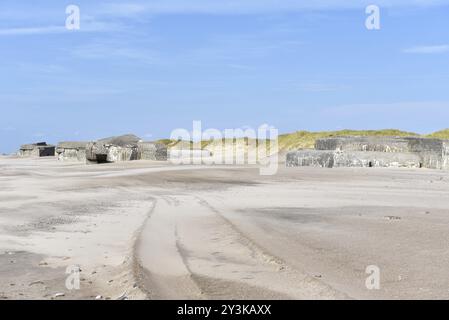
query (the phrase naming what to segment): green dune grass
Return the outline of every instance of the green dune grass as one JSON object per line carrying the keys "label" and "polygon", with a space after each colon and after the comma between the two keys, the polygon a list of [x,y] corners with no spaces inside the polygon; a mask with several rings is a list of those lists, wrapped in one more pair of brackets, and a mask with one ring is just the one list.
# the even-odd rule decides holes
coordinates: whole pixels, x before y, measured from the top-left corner
{"label": "green dune grass", "polygon": [[314,148],[315,142],[317,139],[329,137],[342,136],[419,136],[418,134],[411,132],[407,132],[394,129],[374,130],[346,130],[334,131],[313,132],[305,131],[300,131],[293,133],[281,135],[279,137],[279,150],[286,151],[300,149]]}
{"label": "green dune grass", "polygon": [[449,139],[449,129],[443,129],[445,130],[438,131],[434,133],[427,135],[426,137],[442,139]]}
{"label": "green dune grass", "polygon": [[[307,131],[297,131],[297,132],[279,135],[279,151],[287,151],[301,149],[309,149],[314,148],[315,142],[317,139],[329,137],[342,136],[397,136],[401,137],[410,136],[418,136],[432,138],[449,139],[449,129],[442,130],[431,134],[422,135],[412,132],[408,132],[395,129],[371,130],[354,130],[344,129],[346,130],[332,131],[311,132]],[[180,142],[167,139],[157,141],[171,147],[173,147]],[[209,145],[214,144],[212,141],[201,141],[202,148],[205,148]],[[194,144],[191,142],[183,141],[183,145]],[[236,143],[241,143],[244,139],[236,139]]]}

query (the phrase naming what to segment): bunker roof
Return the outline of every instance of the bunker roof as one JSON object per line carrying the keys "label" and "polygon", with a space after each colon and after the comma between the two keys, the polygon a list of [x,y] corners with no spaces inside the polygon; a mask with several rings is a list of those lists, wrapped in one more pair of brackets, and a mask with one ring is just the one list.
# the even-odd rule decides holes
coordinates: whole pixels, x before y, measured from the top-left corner
{"label": "bunker roof", "polygon": [[78,141],[66,141],[64,142],[60,142],[57,147],[59,149],[86,149],[88,142]]}
{"label": "bunker roof", "polygon": [[37,142],[39,143],[29,144],[22,145],[20,149],[23,150],[33,150],[37,148],[44,147],[55,147],[51,145],[49,145],[45,142]]}

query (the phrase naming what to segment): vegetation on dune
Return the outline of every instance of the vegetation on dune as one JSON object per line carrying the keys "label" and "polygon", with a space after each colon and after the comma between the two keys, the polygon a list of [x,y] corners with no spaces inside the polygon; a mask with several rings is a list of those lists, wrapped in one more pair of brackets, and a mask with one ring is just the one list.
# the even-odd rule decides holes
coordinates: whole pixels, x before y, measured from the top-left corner
{"label": "vegetation on dune", "polygon": [[[222,145],[223,142],[229,143],[232,141],[235,143],[240,144],[244,144],[248,145],[249,143],[254,141],[256,145],[260,145],[258,144],[261,143],[261,140],[252,139],[245,137],[243,138],[226,139],[216,140],[205,140],[201,141],[201,148],[204,148],[208,146]],[[169,147],[173,147],[181,144],[184,146],[189,146],[193,147],[195,146],[193,141],[177,140],[163,139],[155,141],[158,143],[161,143]],[[267,142],[268,144],[268,139]]]}
{"label": "vegetation on dune", "polygon": [[329,131],[318,132],[300,131],[294,133],[281,135],[279,137],[279,149],[285,151],[300,149],[307,149],[314,148],[315,142],[317,139],[329,137],[342,136],[419,136],[415,133],[402,131],[394,129],[386,129],[384,130],[351,130]]}
{"label": "vegetation on dune", "polygon": [[[401,137],[410,136],[419,136],[431,138],[449,139],[449,129],[442,130],[428,135],[420,135],[416,133],[403,131],[395,129],[373,130],[352,130],[344,129],[346,130],[334,131],[311,132],[307,131],[299,131],[292,133],[279,135],[279,151],[287,151],[301,149],[309,149],[314,148],[315,142],[317,139],[329,137],[342,136],[397,136]],[[180,146],[180,142],[168,139],[156,141],[162,143],[169,147]],[[218,141],[201,141],[201,148],[207,148],[208,146],[211,148],[216,147]],[[238,138],[233,140],[235,144],[244,144],[248,145],[248,138]],[[181,145],[186,146],[192,146],[194,142],[188,141],[182,141]],[[260,142],[256,140],[256,144],[257,146]]]}
{"label": "vegetation on dune", "polygon": [[154,142],[159,143],[166,145],[167,146],[171,145],[174,141],[169,139],[161,139]]}
{"label": "vegetation on dune", "polygon": [[178,140],[162,139],[155,142],[160,143],[161,143],[168,147],[168,148],[185,149],[192,149],[196,147],[193,142],[194,141]]}
{"label": "vegetation on dune", "polygon": [[434,133],[427,135],[426,137],[432,138],[445,139],[449,139],[449,129],[443,129],[445,130],[438,131]]}

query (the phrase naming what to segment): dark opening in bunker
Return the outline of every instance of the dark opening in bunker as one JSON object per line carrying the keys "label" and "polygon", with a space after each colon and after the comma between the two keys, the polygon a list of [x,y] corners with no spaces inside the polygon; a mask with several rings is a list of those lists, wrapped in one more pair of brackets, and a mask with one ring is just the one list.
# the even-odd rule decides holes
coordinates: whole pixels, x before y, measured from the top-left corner
{"label": "dark opening in bunker", "polygon": [[97,154],[96,157],[96,161],[99,163],[105,163],[109,162],[107,160],[107,155],[105,154]]}

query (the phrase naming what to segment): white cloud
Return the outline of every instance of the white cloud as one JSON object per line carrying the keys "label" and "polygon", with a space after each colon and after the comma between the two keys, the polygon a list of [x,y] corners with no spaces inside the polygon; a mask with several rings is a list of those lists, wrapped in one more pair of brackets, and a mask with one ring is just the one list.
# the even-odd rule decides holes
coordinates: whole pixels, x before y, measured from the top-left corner
{"label": "white cloud", "polygon": [[158,61],[156,52],[150,50],[138,49],[123,45],[119,43],[111,42],[105,42],[103,43],[97,42],[76,47],[71,50],[71,54],[77,57],[84,59],[125,59],[129,61],[135,61],[139,63],[150,64],[154,64]]}
{"label": "white cloud", "polygon": [[[295,0],[173,0],[145,0],[117,1],[111,0],[97,3],[89,1],[79,0],[79,4],[82,10],[81,31],[94,32],[115,31],[124,27],[116,23],[118,18],[142,15],[161,14],[252,14],[282,12],[294,12],[308,10],[361,9],[372,3],[372,0],[311,0],[307,1]],[[65,12],[54,7],[38,8],[31,10],[26,4],[16,8],[11,8],[7,12],[8,6],[0,6],[0,21],[32,21],[39,23],[46,21],[58,21],[65,17]],[[0,36],[15,35],[55,34],[68,31],[63,26],[55,24],[44,26],[13,27],[0,29]],[[449,5],[449,0],[417,0],[410,2],[410,0],[376,0],[376,5],[383,7],[421,7]],[[109,22],[96,21],[93,16],[104,18]]]}
{"label": "white cloud", "polygon": [[[368,5],[372,4],[372,0],[311,0],[307,1],[295,0],[187,0],[152,0],[150,1],[136,0],[131,2],[113,2],[102,4],[100,7],[101,12],[105,14],[116,15],[120,16],[133,15],[144,13],[157,14],[187,14],[191,13],[208,14],[247,14],[269,12],[277,12],[309,10],[357,9],[364,8]],[[398,7],[407,6],[420,7],[444,5],[449,5],[449,0],[418,0],[414,1],[406,0],[377,0],[375,4],[384,7]]]}
{"label": "white cloud", "polygon": [[67,31],[67,29],[63,26],[47,26],[43,27],[39,27],[17,28],[10,28],[0,29],[0,35],[6,36],[9,35],[29,35],[44,34],[59,33]]}
{"label": "white cloud", "polygon": [[59,74],[63,73],[67,71],[67,68],[63,66],[54,64],[47,64],[29,63],[25,63],[19,62],[16,64],[12,64],[12,67],[17,71],[21,73],[47,74]]}
{"label": "white cloud", "polygon": [[101,6],[101,13],[110,15],[119,16],[130,16],[138,14],[143,13],[147,11],[147,7],[143,4],[135,3],[110,3]]}
{"label": "white cloud", "polygon": [[80,30],[69,30],[63,25],[38,26],[34,27],[26,27],[6,28],[0,29],[0,36],[13,36],[30,35],[53,34],[57,34],[67,32],[110,32],[124,29],[123,25],[117,22],[105,22],[96,20],[95,18],[91,16],[86,15],[82,18]]}
{"label": "white cloud", "polygon": [[439,54],[449,52],[449,45],[435,45],[433,46],[417,46],[409,48],[408,48],[402,51],[405,53],[420,54]]}

